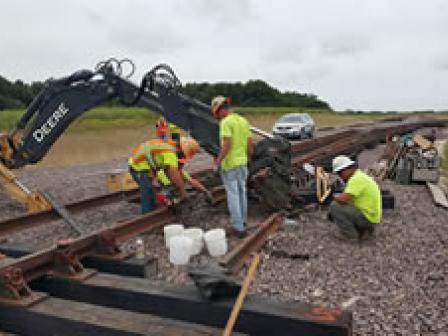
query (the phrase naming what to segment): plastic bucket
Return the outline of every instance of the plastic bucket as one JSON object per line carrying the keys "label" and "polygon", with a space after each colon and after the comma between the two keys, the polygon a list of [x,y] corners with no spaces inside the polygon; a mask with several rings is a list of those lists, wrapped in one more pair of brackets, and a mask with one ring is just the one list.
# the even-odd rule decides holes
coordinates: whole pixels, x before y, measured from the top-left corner
{"label": "plastic bucket", "polygon": [[179,236],[175,236],[170,239],[170,243],[169,250],[170,250],[169,257],[170,262],[175,265],[183,265],[188,264],[191,254],[193,244],[193,240],[191,238],[181,235]]}
{"label": "plastic bucket", "polygon": [[214,229],[207,231],[204,235],[204,239],[206,243],[209,252],[211,256],[215,257],[224,255],[227,251],[227,242],[226,237],[225,230],[221,228]]}
{"label": "plastic bucket", "polygon": [[188,228],[183,231],[183,235],[192,239],[193,241],[192,251],[192,255],[196,255],[200,253],[201,253],[203,246],[203,237],[204,233],[202,229],[194,227],[190,228]]}
{"label": "plastic bucket", "polygon": [[169,225],[165,225],[163,230],[164,230],[165,245],[168,249],[170,245],[170,239],[176,236],[182,235],[184,230],[184,226],[181,224],[173,224]]}

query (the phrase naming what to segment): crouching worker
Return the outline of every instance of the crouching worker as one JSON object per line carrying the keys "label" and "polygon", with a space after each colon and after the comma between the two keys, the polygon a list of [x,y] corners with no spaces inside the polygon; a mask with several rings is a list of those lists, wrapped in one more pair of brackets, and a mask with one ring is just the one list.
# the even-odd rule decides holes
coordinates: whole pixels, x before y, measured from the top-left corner
{"label": "crouching worker", "polygon": [[[198,180],[194,178],[184,169],[184,165],[199,151],[199,145],[193,138],[181,136],[178,143],[178,168],[181,175],[185,183],[185,184],[189,184],[197,191],[206,194],[207,198],[210,202],[214,202],[210,191]],[[161,185],[162,189],[169,190],[171,186],[171,182],[168,178],[163,170],[157,172],[157,178]],[[165,202],[168,200],[164,200]]]}
{"label": "crouching worker", "polygon": [[343,192],[334,196],[334,201],[330,204],[329,217],[338,227],[340,234],[345,238],[352,240],[359,240],[373,236],[375,225],[380,223],[382,214],[382,205],[380,189],[375,181],[357,167],[356,163],[347,156],[342,155],[334,158],[332,163],[333,173],[337,173],[346,184],[345,188]]}
{"label": "crouching worker", "polygon": [[141,207],[142,213],[146,213],[152,211],[156,208],[156,200],[154,191],[152,186],[153,182],[152,177],[159,172],[163,171],[174,186],[178,189],[181,200],[187,197],[185,189],[185,184],[178,168],[176,149],[176,143],[171,140],[157,139],[153,139],[140,144],[134,148],[131,156],[128,161],[129,169],[131,175],[139,187],[141,199]]}

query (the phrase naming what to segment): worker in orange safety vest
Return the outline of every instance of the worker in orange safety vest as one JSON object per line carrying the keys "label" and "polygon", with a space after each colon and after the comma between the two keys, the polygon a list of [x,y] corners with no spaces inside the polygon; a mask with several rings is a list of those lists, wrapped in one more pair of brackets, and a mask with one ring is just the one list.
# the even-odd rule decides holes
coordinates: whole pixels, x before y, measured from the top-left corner
{"label": "worker in orange safety vest", "polygon": [[177,151],[176,144],[173,140],[159,139],[154,139],[141,143],[132,150],[132,154],[128,161],[129,170],[131,175],[139,187],[141,199],[141,207],[142,213],[150,212],[156,208],[156,200],[152,185],[154,176],[164,174],[168,176],[170,181],[175,185],[179,192],[181,200],[188,196],[185,190],[185,183],[178,168]]}

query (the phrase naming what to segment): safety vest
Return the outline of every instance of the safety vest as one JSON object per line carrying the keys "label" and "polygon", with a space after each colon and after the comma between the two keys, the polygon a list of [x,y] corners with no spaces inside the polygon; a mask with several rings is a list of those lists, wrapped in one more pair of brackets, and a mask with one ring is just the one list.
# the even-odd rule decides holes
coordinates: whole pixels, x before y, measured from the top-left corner
{"label": "safety vest", "polygon": [[128,164],[137,171],[153,169],[157,169],[158,168],[154,158],[158,154],[171,152],[176,154],[176,145],[175,141],[169,140],[157,139],[153,139],[137,145],[132,151],[132,154],[128,161]]}

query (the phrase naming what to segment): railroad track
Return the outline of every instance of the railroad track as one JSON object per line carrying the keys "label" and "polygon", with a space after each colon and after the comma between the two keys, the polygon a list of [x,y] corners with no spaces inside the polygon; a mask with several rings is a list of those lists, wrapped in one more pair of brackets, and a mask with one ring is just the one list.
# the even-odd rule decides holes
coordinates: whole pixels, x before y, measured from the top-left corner
{"label": "railroad track", "polygon": [[232,250],[221,259],[220,264],[235,273],[237,273],[245,264],[252,254],[261,248],[265,243],[271,234],[277,230],[282,224],[284,220],[284,214],[277,212],[270,216],[256,227],[255,231],[246,238]]}
{"label": "railroad track", "polygon": [[[384,140],[388,134],[403,134],[424,127],[438,127],[448,124],[447,120],[423,120],[410,122],[405,120],[393,118],[392,120],[388,119],[375,122],[359,124],[340,129],[334,133],[292,144],[291,149],[293,155],[292,162],[295,167],[300,167],[306,162],[310,162],[318,164],[328,163],[329,159],[335,155],[359,152],[367,146],[372,145]],[[55,210],[51,209],[20,216],[6,220],[0,222],[0,237],[17,232],[46,223],[52,220],[61,218]],[[75,213],[124,200],[131,201],[135,201],[139,199],[139,195],[137,190],[131,190],[127,191],[121,191],[97,196],[79,201],[66,204],[65,207],[70,213]],[[197,171],[192,175],[196,178],[202,178],[208,174],[211,170],[206,169]]]}
{"label": "railroad track", "polygon": [[[138,235],[159,230],[163,225],[174,221],[174,215],[169,208],[165,207],[126,222],[117,224],[108,229],[95,232],[76,239],[65,241],[51,248],[24,255],[16,259],[10,259],[8,264],[0,268],[0,325],[10,331],[25,335],[56,334],[64,330],[64,335],[135,335],[127,332],[131,327],[118,323],[124,315],[131,320],[132,328],[142,319],[141,314],[145,314],[145,322],[157,329],[157,335],[191,335],[210,335],[219,334],[232,307],[232,302],[212,303],[198,298],[196,289],[188,287],[171,291],[152,286],[147,280],[138,278],[146,275],[146,271],[130,272],[130,267],[143,269],[147,267],[148,258],[135,264],[135,260],[128,261],[129,256],[121,252],[119,245]],[[349,336],[351,332],[351,313],[338,310],[330,310],[301,303],[282,305],[251,296],[246,303],[240,315],[236,330],[245,334],[270,335],[276,332],[283,334],[300,333],[322,335],[327,332],[333,335]],[[239,271],[251,253],[261,248],[270,234],[280,227],[284,216],[279,213],[274,213],[257,227],[255,231],[238,245],[221,261],[234,272]],[[122,310],[113,322],[106,323],[112,312],[104,307]],[[90,258],[95,260],[95,269],[88,269],[83,266],[83,261]],[[219,188],[214,195],[215,199],[224,200],[223,188]],[[80,310],[88,313],[80,316]],[[107,321],[98,323],[102,319]]]}
{"label": "railroad track", "polygon": [[[128,275],[140,276],[146,272],[129,272],[132,267],[142,269],[148,265],[135,265],[120,248],[121,244],[143,233],[154,232],[175,219],[174,215],[169,208],[161,208],[153,212],[113,226],[105,230],[100,230],[78,238],[64,241],[52,248],[32,253],[26,253],[15,259],[2,260],[0,268],[0,323],[11,326],[9,330],[16,331],[24,330],[19,321],[12,328],[11,318],[19,316],[47,322],[47,332],[49,320],[56,326],[62,320],[24,308],[48,304],[48,296],[87,303],[152,314],[219,328],[220,319],[230,308],[210,305],[191,297],[186,298],[185,294],[161,293],[160,289],[149,289]],[[258,303],[253,309],[250,305],[242,315],[243,321],[241,331],[263,335],[273,334],[272,325],[276,326],[275,332],[287,334],[292,331],[313,334],[351,335],[351,314],[337,310],[330,310],[303,305],[293,308],[282,308],[263,302],[269,308],[264,312]],[[305,162],[319,162],[337,154],[360,151],[363,147],[382,141],[388,133],[399,134],[406,133],[422,127],[432,127],[445,125],[446,121],[434,121],[370,123],[292,145],[293,164],[299,166]],[[221,264],[236,273],[242,268],[251,254],[262,247],[271,234],[281,226],[283,215],[275,212],[259,225],[257,229],[220,260]],[[57,214],[49,210],[0,222],[0,235],[19,231],[58,218]],[[125,199],[130,200],[139,198],[135,190],[108,194],[66,205],[68,211],[75,212]],[[67,334],[75,334],[81,330],[97,331],[100,327],[77,323],[65,318],[64,322],[71,326]],[[215,198],[225,200],[222,188],[215,191]],[[95,266],[95,270],[85,268],[83,264],[87,259]],[[167,306],[144,304],[154,300]],[[139,290],[129,288],[129,284],[134,283]],[[114,334],[110,328],[102,328],[109,334]],[[260,320],[271,322],[260,327]],[[129,297],[134,298],[138,303],[129,303]],[[276,310],[277,318],[272,318],[272,310]],[[206,311],[207,321],[201,319]],[[197,174],[203,175],[208,170],[204,170]],[[211,320],[209,314],[215,315]],[[184,308],[178,309],[178,304]]]}

